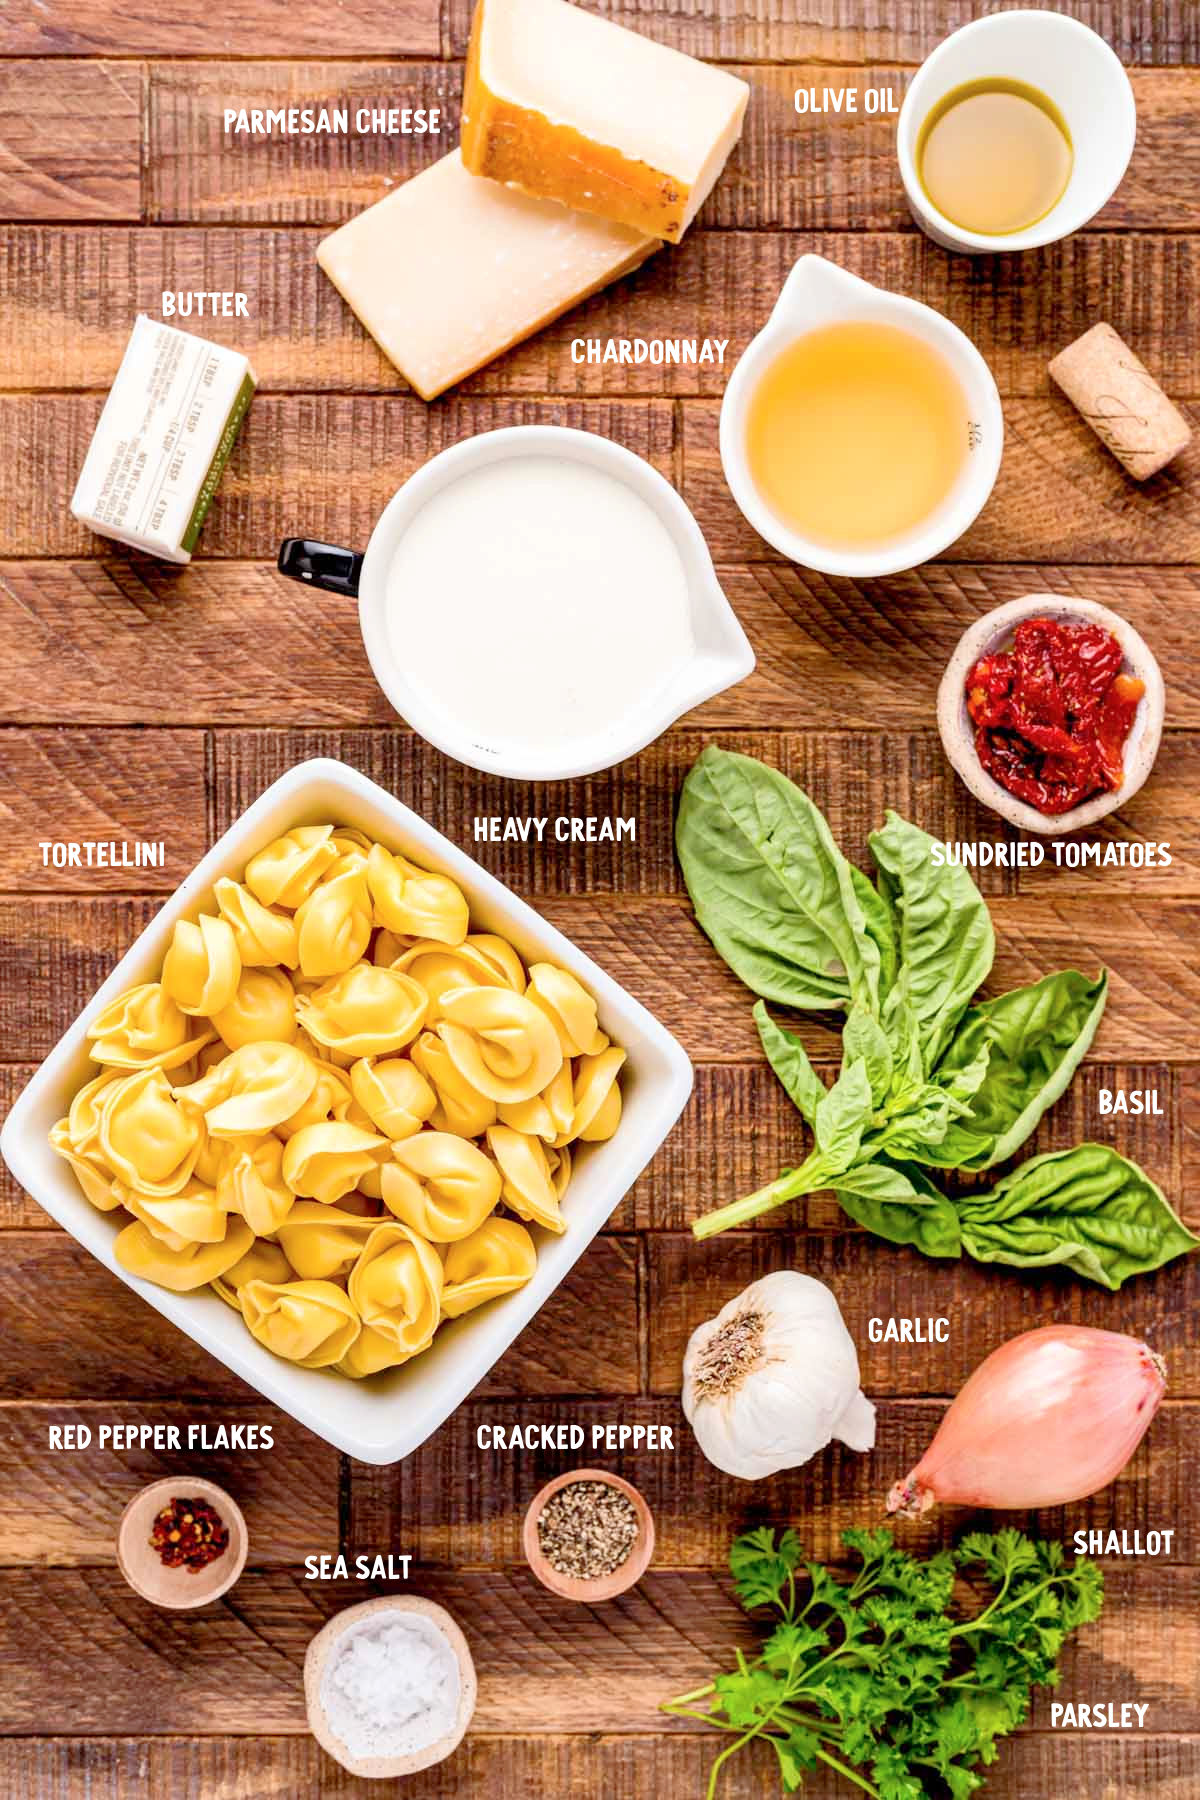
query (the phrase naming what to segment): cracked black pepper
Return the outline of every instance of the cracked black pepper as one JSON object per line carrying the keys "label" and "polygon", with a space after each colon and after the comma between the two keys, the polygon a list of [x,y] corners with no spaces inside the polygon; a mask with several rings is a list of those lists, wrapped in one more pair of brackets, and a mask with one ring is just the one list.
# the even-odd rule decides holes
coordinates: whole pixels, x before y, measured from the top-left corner
{"label": "cracked black pepper", "polygon": [[587,1580],[610,1575],[627,1561],[638,1535],[638,1512],[624,1493],[604,1482],[584,1480],[567,1484],[550,1497],[537,1520],[537,1535],[542,1552],[555,1572],[571,1578]]}

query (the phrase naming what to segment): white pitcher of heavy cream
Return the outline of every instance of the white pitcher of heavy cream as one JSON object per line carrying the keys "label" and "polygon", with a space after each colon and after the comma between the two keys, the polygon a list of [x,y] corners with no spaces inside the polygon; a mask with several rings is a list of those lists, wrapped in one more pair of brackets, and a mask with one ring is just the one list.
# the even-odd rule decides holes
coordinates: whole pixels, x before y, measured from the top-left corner
{"label": "white pitcher of heavy cream", "polygon": [[988,499],[1000,467],[1004,422],[996,382],[979,351],[956,325],[921,302],[875,287],[823,257],[802,256],[788,276],[769,320],[743,353],[726,389],[720,420],[720,451],[725,477],[743,515],[761,536],[796,563],[833,575],[868,578],[913,568],[939,554],[968,528]]}
{"label": "white pitcher of heavy cream", "polygon": [[405,482],[383,510],[364,554],[301,538],[285,539],[277,560],[280,573],[358,600],[360,628],[374,675],[398,713],[437,748],[479,770],[525,780],[566,779],[610,767],[644,748],[684,712],[751,673],[755,655],[718,582],[700,526],[668,481],[640,456],[598,434],[554,426],[519,426],[477,435],[440,452]]}

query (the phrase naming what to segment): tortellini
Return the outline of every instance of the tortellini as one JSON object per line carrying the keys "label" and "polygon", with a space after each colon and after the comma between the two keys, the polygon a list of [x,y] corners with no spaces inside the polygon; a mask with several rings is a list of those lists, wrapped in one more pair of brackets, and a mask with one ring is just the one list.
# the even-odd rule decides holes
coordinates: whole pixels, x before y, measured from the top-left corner
{"label": "tortellini", "polygon": [[224,1152],[215,1187],[216,1196],[223,1208],[244,1218],[258,1237],[268,1237],[276,1233],[292,1211],[296,1201],[295,1191],[285,1181],[283,1173],[284,1145],[278,1137],[269,1134],[261,1137],[252,1136],[228,1141],[222,1147]]}
{"label": "tortellini", "polygon": [[564,1059],[555,1025],[530,999],[506,987],[461,987],[441,997],[442,1019],[436,1028],[460,1074],[479,1092],[499,1103],[529,1100],[542,1091],[559,1070]]}
{"label": "tortellini", "polygon": [[502,1183],[502,1197],[506,1206],[524,1220],[535,1223],[560,1236],[566,1229],[552,1172],[545,1147],[539,1138],[526,1135],[505,1126],[495,1126],[487,1132],[488,1148],[495,1157]]}
{"label": "tortellini", "polygon": [[162,1196],[180,1192],[192,1174],[204,1140],[204,1121],[179,1103],[163,1070],[156,1067],[119,1078],[104,1089],[99,1098],[96,1149],[107,1167],[127,1186],[147,1196]]}
{"label": "tortellini", "polygon": [[520,993],[525,987],[524,973],[518,961],[515,973],[493,952],[481,947],[483,940],[469,937],[462,944],[451,947],[428,941],[420,942],[402,954],[393,966],[414,978],[424,989],[428,997],[427,1023],[434,1024],[441,1015],[441,998],[447,993],[460,987],[485,985],[510,986]]}
{"label": "tortellini", "polygon": [[437,1103],[428,1123],[436,1130],[451,1132],[466,1138],[479,1137],[498,1116],[495,1101],[478,1092],[456,1067],[440,1037],[435,1032],[422,1032],[411,1049],[411,1060],[434,1089]]}
{"label": "tortellini", "polygon": [[196,922],[181,918],[176,922],[171,944],[164,959],[161,985],[182,1011],[190,1015],[211,1017],[233,1001],[241,972],[241,961],[232,927],[225,918],[202,913]]}
{"label": "tortellini", "polygon": [[231,1051],[251,1042],[268,1041],[291,1042],[296,1034],[295,993],[286,973],[280,969],[254,967],[244,969],[233,997],[229,1004],[213,1015],[213,1022],[223,1042]]}
{"label": "tortellini", "polygon": [[401,1049],[416,1037],[423,1023],[428,1003],[426,992],[414,979],[398,971],[360,962],[311,993],[297,997],[297,1013],[304,1030],[320,1044],[353,1057],[374,1056]]}
{"label": "tortellini", "polygon": [[377,1129],[391,1140],[400,1140],[414,1135],[434,1112],[438,1104],[437,1095],[429,1082],[412,1061],[397,1056],[373,1062],[369,1059],[360,1059],[350,1069],[350,1084],[355,1099]]}
{"label": "tortellini", "polygon": [[348,1122],[326,1121],[306,1126],[290,1137],[283,1151],[282,1166],[284,1179],[293,1193],[331,1204],[355,1189],[360,1178],[371,1170],[387,1146],[386,1139]]}
{"label": "tortellini", "polygon": [[348,1279],[349,1297],[362,1321],[362,1331],[340,1364],[343,1372],[359,1377],[405,1362],[429,1346],[440,1321],[444,1271],[438,1254],[422,1236],[399,1221],[379,1224],[371,1234]]}
{"label": "tortellini", "polygon": [[432,1242],[451,1242],[472,1233],[495,1206],[501,1195],[501,1177],[494,1163],[472,1142],[448,1133],[426,1131],[392,1146],[393,1163],[383,1165],[381,1177],[383,1201],[391,1213]]}
{"label": "tortellini", "polygon": [[360,856],[358,866],[336,873],[319,883],[297,909],[295,916],[301,972],[305,978],[325,978],[346,972],[366,954],[373,929],[372,904]]}
{"label": "tortellini", "polygon": [[319,1074],[315,1062],[296,1045],[268,1040],[240,1046],[195,1082],[179,1090],[179,1098],[186,1108],[202,1111],[210,1135],[229,1139],[269,1131],[292,1116],[311,1095]]}
{"label": "tortellini", "polygon": [[253,1247],[254,1235],[246,1221],[228,1216],[222,1239],[214,1243],[185,1242],[179,1247],[173,1247],[154,1234],[144,1222],[136,1219],[118,1234],[113,1247],[117,1262],[130,1273],[177,1293],[190,1292],[207,1285],[227,1273]]}
{"label": "tortellini", "polygon": [[309,1369],[325,1368],[341,1361],[361,1333],[359,1314],[344,1289],[330,1281],[302,1280],[279,1283],[253,1279],[238,1290],[244,1321],[255,1339],[280,1357]]}
{"label": "tortellini", "polygon": [[279,966],[295,970],[299,962],[296,921],[286,913],[267,907],[245,886],[230,878],[223,878],[214,885],[214,895],[220,914],[230,924],[243,967]]}
{"label": "tortellini", "polygon": [[537,963],[530,966],[527,996],[542,1010],[555,1026],[564,1058],[597,1054],[608,1047],[609,1039],[597,1026],[597,1003],[573,974],[547,963]]}
{"label": "tortellini", "polygon": [[326,1205],[314,1200],[298,1200],[277,1232],[279,1243],[296,1275],[306,1279],[340,1279],[350,1273],[372,1232],[381,1221],[376,1213],[364,1216],[339,1204]]}
{"label": "tortellini", "polygon": [[115,1257],[125,1271],[180,1294],[211,1287],[263,1348],[302,1367],[363,1379],[406,1363],[430,1346],[439,1325],[524,1286],[535,1274],[540,1232],[563,1233],[572,1144],[609,1138],[620,1124],[622,1051],[608,1043],[592,997],[573,975],[546,962],[526,963],[499,934],[472,930],[468,901],[459,884],[351,828],[312,822],[285,832],[217,883],[202,909],[176,923],[158,975],[116,996],[97,1013],[87,1033],[96,1073],[81,1086],[49,1137],[93,1207],[113,1217]]}
{"label": "tortellini", "polygon": [[188,1017],[158,981],[131,988],[108,1003],[87,1028],[94,1061],[117,1068],[133,1069],[155,1065],[171,1071],[187,1063],[211,1040],[212,1032],[195,1033]]}
{"label": "tortellini", "polygon": [[332,839],[333,826],[322,825],[297,827],[277,839],[252,858],[245,871],[245,883],[255,898],[266,907],[278,906],[294,912],[338,859],[339,851]]}
{"label": "tortellini", "polygon": [[388,930],[451,945],[460,944],[467,935],[469,920],[467,899],[453,879],[424,870],[403,857],[375,843],[368,854],[366,870],[376,923]]}
{"label": "tortellini", "polygon": [[281,1248],[273,1242],[259,1237],[241,1259],[222,1275],[213,1280],[212,1287],[219,1296],[240,1313],[242,1308],[238,1290],[253,1280],[281,1284],[293,1280],[294,1272]]}
{"label": "tortellini", "polygon": [[442,1311],[444,1317],[457,1317],[495,1297],[514,1291],[530,1280],[536,1267],[536,1248],[528,1230],[517,1221],[493,1215],[467,1237],[450,1245],[446,1251],[443,1274]]}

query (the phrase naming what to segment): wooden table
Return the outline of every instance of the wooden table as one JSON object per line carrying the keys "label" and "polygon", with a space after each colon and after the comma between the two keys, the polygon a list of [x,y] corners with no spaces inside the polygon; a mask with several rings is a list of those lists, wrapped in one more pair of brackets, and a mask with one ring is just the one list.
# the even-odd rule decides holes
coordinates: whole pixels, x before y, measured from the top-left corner
{"label": "wooden table", "polygon": [[[798,120],[790,97],[800,85],[904,86],[914,64],[976,8],[951,0],[611,4],[613,17],[743,72],[755,85],[746,137],[688,239],[430,407],[408,393],[315,266],[315,241],[455,141],[468,0],[163,0],[0,3],[0,460],[0,640],[4,656],[0,873],[0,1100],[14,1093],[146,920],[218,832],[281,770],[317,752],[360,766],[467,848],[477,813],[636,814],[638,845],[540,852],[492,845],[481,856],[660,1015],[696,1060],[696,1095],[679,1129],[552,1303],[449,1424],[399,1468],[357,1466],[286,1421],[106,1274],[9,1182],[1,1197],[0,1505],[0,1795],[237,1799],[363,1794],[306,1737],[300,1675],[304,1646],[325,1617],[364,1590],[304,1581],[302,1557],[338,1547],[413,1553],[416,1588],[449,1604],[470,1636],[482,1682],[473,1735],[452,1762],[405,1787],[411,1795],[690,1800],[701,1792],[713,1742],[655,1711],[660,1700],[700,1679],[741,1631],[721,1570],[731,1533],[751,1522],[792,1522],[819,1558],[835,1554],[840,1529],[877,1518],[888,1482],[912,1464],[965,1373],[1004,1337],[1040,1321],[1074,1319],[1145,1333],[1171,1364],[1171,1395],[1131,1470],[1099,1501],[1030,1521],[1052,1537],[1086,1524],[1176,1528],[1170,1562],[1111,1562],[1107,1610],[1065,1658],[1064,1697],[1151,1703],[1142,1734],[1051,1734],[1044,1697],[987,1782],[988,1800],[1184,1800],[1200,1791],[1200,1516],[1194,1472],[1200,1388],[1200,1260],[1107,1295],[1076,1281],[929,1263],[858,1233],[827,1199],[701,1247],[687,1233],[693,1215],[769,1179],[802,1148],[796,1117],[760,1061],[745,994],[695,928],[671,851],[672,804],[689,762],[712,737],[776,762],[810,790],[854,855],[889,804],[947,838],[996,836],[947,767],[932,725],[936,680],[961,629],[999,601],[1037,588],[1087,595],[1118,608],[1156,647],[1168,684],[1169,727],[1152,784],[1100,835],[1171,842],[1172,866],[1150,872],[1001,872],[984,880],[999,932],[995,990],[1067,965],[1110,967],[1113,997],[1092,1057],[1032,1148],[1102,1137],[1133,1156],[1200,1219],[1200,853],[1194,817],[1200,764],[1200,449],[1142,488],[1130,484],[1046,378],[1047,357],[1098,318],[1110,319],[1184,404],[1200,397],[1200,9],[1188,0],[1073,0],[1130,64],[1140,113],[1138,150],[1120,193],[1085,234],[1022,258],[949,259],[910,225],[884,120]],[[271,566],[279,537],[299,530],[358,545],[397,484],[439,447],[499,424],[548,420],[612,434],[668,474],[696,511],[759,659],[757,673],[620,768],[561,789],[516,789],[449,763],[396,721],[370,677],[350,605],[281,582]],[[715,444],[723,371],[573,364],[572,336],[728,336],[731,361],[758,328],[796,255],[810,248],[947,311],[983,348],[1003,392],[1009,440],[992,504],[945,560],[883,583],[833,582],[781,563],[742,521],[722,483]],[[838,1452],[752,1489],[716,1475],[682,1427],[676,1453],[610,1459],[647,1494],[658,1519],[660,1555],[639,1590],[593,1613],[554,1601],[524,1572],[517,1533],[527,1499],[569,1457],[478,1452],[475,1424],[521,1419],[681,1423],[676,1394],[687,1332],[756,1273],[794,1263],[827,1280],[841,1300],[881,1422],[875,1457]],[[162,289],[245,290],[251,317],[211,328],[250,353],[262,383],[192,566],[182,573],[99,542],[71,520],[66,503],[135,312],[159,313]],[[193,1616],[157,1614],[126,1590],[112,1556],[123,1501],[149,1478],[192,1469],[228,1482],[246,1507],[251,1568],[226,1602]],[[307,101],[445,106],[444,139],[225,139],[221,107]],[[51,1454],[51,1422],[272,1420],[273,1454]],[[43,838],[166,840],[164,870],[59,872],[40,866]],[[868,1317],[933,1310],[951,1316],[952,1342],[920,1353],[867,1343]],[[1154,1122],[1099,1119],[1100,1087],[1158,1088],[1167,1116]],[[750,1761],[727,1786],[730,1797],[775,1793],[767,1765]],[[837,1040],[813,1018],[804,1038],[825,1062]],[[962,1521],[948,1518],[917,1535],[944,1542]],[[811,1800],[850,1792],[817,1777]]]}

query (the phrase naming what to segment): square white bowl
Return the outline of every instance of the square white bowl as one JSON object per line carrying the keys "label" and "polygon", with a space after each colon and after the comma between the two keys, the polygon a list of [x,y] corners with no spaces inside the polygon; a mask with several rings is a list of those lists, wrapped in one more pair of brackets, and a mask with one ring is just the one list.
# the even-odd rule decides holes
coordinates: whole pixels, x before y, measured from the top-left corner
{"label": "square white bowl", "polygon": [[[476,1386],[567,1275],[668,1135],[690,1095],[694,1072],[683,1048],[648,1011],[544,919],[427,822],[376,784],[333,759],[312,759],[286,772],[240,816],[167,901],[36,1072],[12,1108],[0,1136],[0,1153],[16,1178],[47,1212],[122,1281],[266,1398],[338,1448],[367,1463],[386,1464],[403,1459],[441,1425]],[[617,1133],[607,1142],[581,1147],[564,1206],[566,1231],[558,1238],[539,1231],[537,1270],[527,1286],[441,1327],[431,1347],[412,1362],[362,1382],[289,1364],[256,1343],[235,1311],[210,1291],[178,1295],[127,1273],[112,1253],[118,1226],[85,1199],[69,1167],[49,1148],[48,1133],[94,1068],[88,1057],[87,1026],[110,997],[158,975],[177,918],[200,911],[219,876],[237,875],[256,852],[292,826],[323,821],[354,827],[421,864],[455,878],[468,898],[473,928],[504,934],[527,960],[550,960],[575,974],[597,998],[601,1025],[629,1054],[622,1073],[623,1113]]]}

